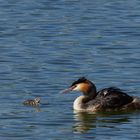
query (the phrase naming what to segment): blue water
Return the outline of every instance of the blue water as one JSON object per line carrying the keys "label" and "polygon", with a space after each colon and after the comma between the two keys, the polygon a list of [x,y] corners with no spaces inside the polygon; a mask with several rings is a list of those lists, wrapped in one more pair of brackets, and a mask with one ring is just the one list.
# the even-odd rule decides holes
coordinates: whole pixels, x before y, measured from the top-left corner
{"label": "blue water", "polygon": [[[116,0],[53,0],[0,0],[0,140],[37,140],[41,139],[54,140],[98,140],[102,139],[107,140],[116,140],[120,139],[125,140],[140,140],[140,112],[136,112],[119,114],[102,114],[77,113],[73,111],[72,104],[75,98],[81,94],[73,93],[64,95],[59,92],[69,86],[73,81],[82,76],[85,76],[94,82],[98,89],[110,86],[115,86],[124,90],[131,95],[140,97],[140,20],[140,0]],[[23,105],[22,103],[24,100],[37,97],[41,96],[41,104],[39,108],[29,107]]]}

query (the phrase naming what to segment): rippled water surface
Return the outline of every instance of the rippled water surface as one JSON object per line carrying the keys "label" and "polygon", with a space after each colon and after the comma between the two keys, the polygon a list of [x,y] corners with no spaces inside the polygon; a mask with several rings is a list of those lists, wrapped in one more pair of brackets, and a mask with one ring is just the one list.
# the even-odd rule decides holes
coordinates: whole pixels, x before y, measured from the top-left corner
{"label": "rippled water surface", "polygon": [[[110,86],[115,86],[123,89],[131,95],[140,97],[140,0],[116,0],[53,0],[1,0],[0,3],[0,140],[23,140],[27,139],[34,140],[42,139],[53,140],[86,140],[100,139],[109,140],[107,139],[116,140],[121,139],[125,140],[140,139],[140,112],[108,114],[99,114],[77,113],[73,111],[72,104],[75,98],[81,94],[75,93],[60,95],[60,91],[66,88],[77,78],[84,76],[95,82],[98,89]],[[24,106],[22,103],[24,100],[37,97],[38,95],[41,99],[41,105],[37,108]]]}

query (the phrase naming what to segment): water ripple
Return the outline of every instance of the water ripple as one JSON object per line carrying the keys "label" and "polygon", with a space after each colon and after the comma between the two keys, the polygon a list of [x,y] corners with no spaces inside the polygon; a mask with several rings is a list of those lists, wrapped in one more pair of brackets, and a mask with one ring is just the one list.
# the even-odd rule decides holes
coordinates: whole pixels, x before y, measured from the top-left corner
{"label": "water ripple", "polygon": [[[1,97],[0,106],[0,118],[1,120],[0,139],[12,140],[21,139],[58,139],[65,140],[66,138],[70,140],[99,139],[125,139],[129,140],[134,139],[140,139],[139,131],[139,112],[134,113],[116,114],[90,114],[86,113],[80,114],[73,112],[72,105],[74,100],[79,93],[63,95],[59,92],[67,87],[77,78],[83,76],[87,76],[90,80],[94,81],[98,89],[109,86],[116,86],[121,88],[130,94],[135,96],[139,96],[140,87],[139,86],[140,81],[139,76],[140,60],[139,56],[140,52],[139,46],[140,24],[139,14],[140,4],[139,0],[128,0],[124,2],[120,0],[116,1],[110,0],[95,1],[85,0],[64,0],[50,1],[39,0],[41,1],[25,0],[20,1],[6,0],[8,1],[1,0],[0,9],[0,67],[0,93]],[[33,98],[39,96],[41,97],[41,104],[39,108],[23,106],[22,102],[27,99]]]}

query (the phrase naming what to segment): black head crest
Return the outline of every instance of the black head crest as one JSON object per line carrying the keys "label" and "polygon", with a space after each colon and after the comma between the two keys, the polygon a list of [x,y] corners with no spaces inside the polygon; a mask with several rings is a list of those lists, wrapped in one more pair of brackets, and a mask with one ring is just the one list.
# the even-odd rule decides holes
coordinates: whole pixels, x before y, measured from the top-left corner
{"label": "black head crest", "polygon": [[80,83],[84,83],[88,81],[85,77],[82,77],[77,80],[73,82],[71,86],[73,86]]}

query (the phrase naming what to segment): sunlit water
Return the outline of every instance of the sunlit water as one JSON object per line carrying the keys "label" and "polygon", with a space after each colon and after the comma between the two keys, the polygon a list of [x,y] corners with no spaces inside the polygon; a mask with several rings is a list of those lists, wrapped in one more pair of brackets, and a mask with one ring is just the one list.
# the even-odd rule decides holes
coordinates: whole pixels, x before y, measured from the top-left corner
{"label": "sunlit water", "polygon": [[[1,0],[0,3],[0,140],[23,140],[27,139],[34,140],[40,139],[55,140],[102,140],[116,140],[121,139],[125,140],[140,139],[140,112],[108,114],[99,114],[77,113],[73,111],[72,104],[75,98],[80,95],[79,93],[61,94],[59,92],[69,86],[73,81],[82,76],[85,76],[95,82],[98,89],[110,86],[115,86],[123,89],[131,95],[140,97],[140,0],[116,0],[53,0]],[[28,107],[21,104],[24,100],[37,97],[41,96],[41,104],[39,108]]]}

